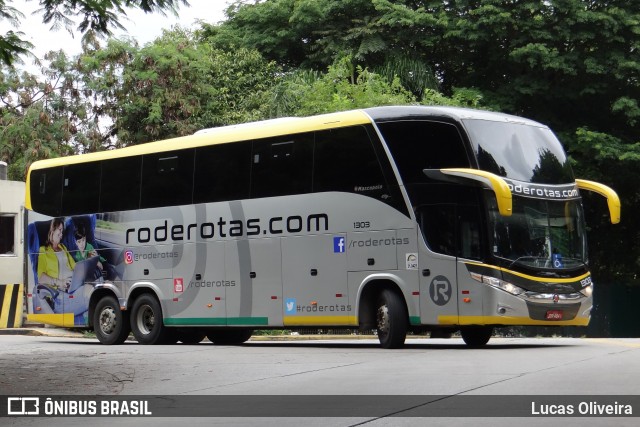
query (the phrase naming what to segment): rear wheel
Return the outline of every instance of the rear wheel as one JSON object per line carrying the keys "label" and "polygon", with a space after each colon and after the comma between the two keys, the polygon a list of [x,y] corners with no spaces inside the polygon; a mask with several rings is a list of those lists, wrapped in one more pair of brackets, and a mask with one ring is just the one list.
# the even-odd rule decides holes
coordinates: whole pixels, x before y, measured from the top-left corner
{"label": "rear wheel", "polygon": [[141,344],[145,345],[166,343],[170,333],[163,324],[162,312],[160,304],[156,298],[149,294],[143,294],[136,299],[131,310],[131,329],[136,340]]}
{"label": "rear wheel", "polygon": [[377,334],[382,347],[388,349],[401,348],[404,344],[408,326],[408,316],[404,303],[398,294],[388,289],[384,289],[378,297],[376,313]]}
{"label": "rear wheel", "polygon": [[469,326],[461,329],[461,335],[465,343],[470,347],[481,347],[487,344],[491,337],[493,333],[493,327],[489,326]]}
{"label": "rear wheel", "polygon": [[109,295],[101,298],[97,304],[93,316],[93,325],[96,336],[100,343],[108,345],[114,345],[121,344],[125,341],[129,334],[130,328],[128,316],[128,312],[120,310],[120,306],[117,300],[114,296]]}
{"label": "rear wheel", "polygon": [[184,344],[198,344],[206,337],[206,333],[200,329],[179,329],[177,332],[177,336],[178,340]]}
{"label": "rear wheel", "polygon": [[207,334],[207,338],[215,344],[226,345],[232,345],[241,344],[245,342],[251,338],[253,331],[252,329],[239,328],[235,329],[223,329],[211,331]]}

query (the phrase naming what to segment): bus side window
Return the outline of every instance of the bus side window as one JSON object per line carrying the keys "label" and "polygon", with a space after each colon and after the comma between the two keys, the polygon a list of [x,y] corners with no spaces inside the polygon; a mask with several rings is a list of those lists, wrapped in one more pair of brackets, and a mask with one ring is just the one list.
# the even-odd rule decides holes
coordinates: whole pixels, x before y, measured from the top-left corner
{"label": "bus side window", "polygon": [[59,216],[61,211],[62,197],[62,187],[63,167],[54,167],[46,169],[40,169],[32,171],[30,179],[30,188],[32,207],[34,211],[51,216]]}
{"label": "bus side window", "polygon": [[479,205],[459,205],[457,214],[458,226],[458,249],[457,253],[460,258],[481,260],[481,213]]}
{"label": "bus side window", "polygon": [[427,244],[432,251],[443,254],[454,256],[456,255],[456,235],[455,216],[456,212],[455,205],[449,204],[437,204],[433,205],[424,205],[419,207],[416,213]]}
{"label": "bus side window", "polygon": [[481,251],[483,234],[481,226],[482,219],[479,188],[466,187],[450,184],[428,184],[419,186],[424,201],[416,207],[417,218],[427,244],[431,250],[438,253],[470,259],[481,259],[482,255]]}
{"label": "bus side window", "polygon": [[435,169],[457,167],[470,167],[471,165],[465,148],[465,144],[458,130],[454,125],[440,122],[422,121],[397,121],[377,124],[390,150],[398,168],[404,184],[418,183],[428,181],[422,169]]}
{"label": "bus side window", "polygon": [[138,209],[140,202],[141,166],[141,156],[119,158],[102,161],[102,169],[100,195],[100,212],[113,212],[117,211]]}
{"label": "bus side window", "polygon": [[251,180],[251,198],[270,197],[309,193],[311,188],[313,149],[313,133],[295,134],[284,137],[261,139],[253,142]]}
{"label": "bus side window", "polygon": [[98,212],[99,208],[100,184],[101,164],[97,162],[85,163],[64,166],[62,205],[62,211],[67,215],[94,213]]}
{"label": "bus side window", "polygon": [[364,127],[358,126],[317,132],[314,159],[314,192],[337,191],[356,193],[382,200],[389,198],[389,192],[379,163],[371,141]]}
{"label": "bus side window", "polygon": [[201,203],[245,199],[249,197],[249,187],[251,168],[251,141],[240,142],[196,148],[193,203]]}
{"label": "bus side window", "polygon": [[142,178],[140,208],[183,205],[192,203],[193,181],[193,170],[195,149],[155,153],[142,156]]}

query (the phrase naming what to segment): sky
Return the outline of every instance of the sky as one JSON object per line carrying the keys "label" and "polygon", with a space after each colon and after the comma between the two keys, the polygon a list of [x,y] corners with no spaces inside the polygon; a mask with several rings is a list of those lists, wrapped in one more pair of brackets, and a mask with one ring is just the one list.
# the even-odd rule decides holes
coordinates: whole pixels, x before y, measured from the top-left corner
{"label": "sky", "polygon": [[[185,27],[192,27],[198,19],[210,23],[217,23],[224,19],[224,11],[231,0],[188,0],[191,6],[179,8],[177,17],[169,14],[165,17],[158,13],[146,14],[139,10],[135,9],[127,11],[127,19],[120,19],[126,31],[114,31],[114,37],[128,36],[136,39],[141,46],[152,41],[162,33],[162,29],[169,29],[176,24]],[[39,0],[13,0],[10,4],[25,15],[18,30],[24,33],[23,38],[35,45],[32,51],[41,60],[45,52],[62,49],[70,56],[80,53],[81,49],[81,36],[77,31],[74,37],[65,29],[50,30],[50,25],[42,24],[42,14],[32,15],[32,12],[39,8]],[[30,62],[26,58],[24,62]],[[76,24],[80,22],[77,18]]]}

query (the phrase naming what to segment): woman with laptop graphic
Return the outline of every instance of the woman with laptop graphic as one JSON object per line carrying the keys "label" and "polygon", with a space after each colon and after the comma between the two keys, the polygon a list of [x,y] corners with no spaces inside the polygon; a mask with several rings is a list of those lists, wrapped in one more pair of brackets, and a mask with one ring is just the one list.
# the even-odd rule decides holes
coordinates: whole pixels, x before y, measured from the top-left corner
{"label": "woman with laptop graphic", "polygon": [[[40,299],[47,303],[53,313],[73,313],[75,325],[86,323],[86,317],[88,309],[88,299],[84,292],[85,284],[88,278],[95,280],[95,273],[100,260],[95,250],[90,250],[83,254],[87,258],[81,257],[76,260],[72,254],[79,251],[70,251],[63,242],[65,231],[65,218],[56,217],[51,220],[45,244],[39,248],[37,263],[38,284],[36,293]],[[89,249],[85,247],[82,251]]]}
{"label": "woman with laptop graphic", "polygon": [[44,245],[40,247],[38,258],[38,283],[47,285],[56,290],[67,291],[71,283],[74,268],[76,263],[66,247],[62,242],[62,238],[64,233],[64,219],[58,217],[51,220],[47,239]]}

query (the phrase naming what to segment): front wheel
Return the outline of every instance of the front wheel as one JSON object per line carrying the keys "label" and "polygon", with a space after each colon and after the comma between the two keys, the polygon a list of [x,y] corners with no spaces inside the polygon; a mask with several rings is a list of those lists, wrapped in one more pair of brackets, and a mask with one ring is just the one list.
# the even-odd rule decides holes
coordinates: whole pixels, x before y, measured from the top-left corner
{"label": "front wheel", "polygon": [[160,304],[156,298],[149,294],[143,294],[136,299],[131,310],[131,329],[136,340],[141,344],[149,345],[156,344],[165,343],[169,333],[163,324],[162,311]]}
{"label": "front wheel", "polygon": [[408,315],[403,301],[399,295],[391,290],[385,289],[380,294],[378,298],[376,313],[377,334],[382,347],[388,349],[401,348],[404,344],[408,326]]}
{"label": "front wheel", "polygon": [[114,345],[121,344],[125,341],[129,334],[130,328],[128,316],[128,312],[121,311],[119,303],[115,297],[109,295],[101,298],[97,304],[93,316],[93,325],[96,336],[100,343],[107,345]]}
{"label": "front wheel", "polygon": [[493,333],[493,327],[489,326],[469,326],[461,329],[461,335],[465,343],[470,347],[481,347],[487,344],[491,337]]}

